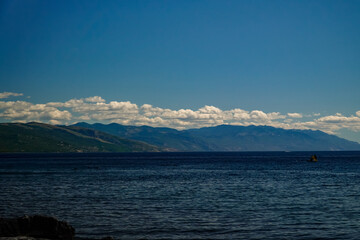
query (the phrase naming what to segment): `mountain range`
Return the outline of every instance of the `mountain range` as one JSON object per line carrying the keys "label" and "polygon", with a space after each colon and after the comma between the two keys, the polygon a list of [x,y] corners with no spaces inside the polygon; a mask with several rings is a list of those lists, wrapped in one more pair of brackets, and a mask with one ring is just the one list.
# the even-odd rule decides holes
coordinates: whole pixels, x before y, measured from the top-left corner
{"label": "mountain range", "polygon": [[353,150],[360,150],[360,144],[355,142],[349,141],[320,131],[306,130],[288,130],[266,126],[245,126],[221,125],[214,127],[208,127],[196,129],[183,130],[181,131],[169,128],[157,128],[146,126],[126,126],[114,123],[110,124],[105,124],[97,123],[93,124],[83,123],[78,123],[73,126],[78,126],[97,130],[128,139],[138,140],[144,142],[160,147],[164,150],[171,151],[330,151]]}
{"label": "mountain range", "polygon": [[167,128],[158,128],[146,126],[127,126],[114,123],[110,124],[103,124],[99,123],[91,124],[83,122],[68,126],[60,126],[33,122],[31,123],[0,123],[0,152],[148,152],[171,151],[292,151],[329,151],[360,150],[360,144],[337,137],[320,131],[306,130],[288,130],[266,126],[240,126],[224,125],[196,129],[182,130]]}

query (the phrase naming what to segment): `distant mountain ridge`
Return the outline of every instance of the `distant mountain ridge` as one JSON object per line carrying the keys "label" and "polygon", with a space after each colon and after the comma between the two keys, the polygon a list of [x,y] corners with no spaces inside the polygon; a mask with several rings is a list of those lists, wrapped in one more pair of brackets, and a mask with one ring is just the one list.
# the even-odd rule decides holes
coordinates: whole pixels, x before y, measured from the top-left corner
{"label": "distant mountain ridge", "polygon": [[148,152],[161,151],[160,148],[138,141],[125,139],[92,129],[75,126],[57,126],[34,122],[25,124],[21,123],[0,123],[0,152]]}
{"label": "distant mountain ridge", "polygon": [[97,124],[79,123],[69,126],[57,126],[35,122],[31,123],[0,123],[0,152],[147,152],[170,151],[333,151],[360,150],[360,144],[318,131],[306,130],[288,130],[265,126],[238,126],[224,125],[179,131],[171,128],[158,128],[146,126],[126,126],[118,124]]}
{"label": "distant mountain ridge", "polygon": [[78,126],[86,128],[94,129],[117,136],[149,143],[168,151],[333,151],[360,150],[360,144],[332,135],[320,131],[306,130],[298,130],[294,129],[290,130],[265,126],[245,126],[221,125],[214,127],[208,127],[197,129],[192,129],[179,131],[179,130],[168,128],[157,128],[146,126],[126,126],[114,123],[110,124],[105,124],[97,123],[93,124],[83,123],[78,123],[73,126]]}

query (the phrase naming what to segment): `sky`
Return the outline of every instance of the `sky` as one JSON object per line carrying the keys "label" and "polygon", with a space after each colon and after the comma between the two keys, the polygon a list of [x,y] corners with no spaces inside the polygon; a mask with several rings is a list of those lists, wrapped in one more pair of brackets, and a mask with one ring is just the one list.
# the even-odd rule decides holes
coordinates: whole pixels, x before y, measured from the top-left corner
{"label": "sky", "polygon": [[80,121],[168,127],[179,129],[196,128],[223,124],[244,125],[265,125],[290,129],[308,129],[321,130],[360,143],[360,1],[275,0],[219,1],[206,0],[198,1],[92,1],[1,0],[0,5],[0,122],[24,122],[35,121],[56,124],[72,124]]}

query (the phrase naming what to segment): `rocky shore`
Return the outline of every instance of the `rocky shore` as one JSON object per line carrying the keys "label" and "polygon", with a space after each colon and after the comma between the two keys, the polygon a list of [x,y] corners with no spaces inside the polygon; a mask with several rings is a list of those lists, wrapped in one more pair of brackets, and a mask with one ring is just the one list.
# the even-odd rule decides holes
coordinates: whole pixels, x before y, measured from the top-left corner
{"label": "rocky shore", "polygon": [[[75,236],[75,229],[65,221],[60,221],[54,217],[38,215],[28,216],[26,215],[21,217],[15,218],[0,218],[0,240],[66,240],[86,240]],[[113,240],[112,236],[101,239],[104,240]]]}

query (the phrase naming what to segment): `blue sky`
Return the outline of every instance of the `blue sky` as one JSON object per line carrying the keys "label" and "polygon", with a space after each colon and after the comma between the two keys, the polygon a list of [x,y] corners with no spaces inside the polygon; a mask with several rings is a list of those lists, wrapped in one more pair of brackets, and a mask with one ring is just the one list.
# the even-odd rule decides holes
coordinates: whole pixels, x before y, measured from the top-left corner
{"label": "blue sky", "polygon": [[4,1],[0,2],[0,99],[0,121],[38,121],[68,124],[82,120],[90,122],[116,122],[128,124],[177,127],[177,129],[225,124],[261,124],[287,128],[305,128],[318,129],[360,142],[360,1],[122,1]]}

